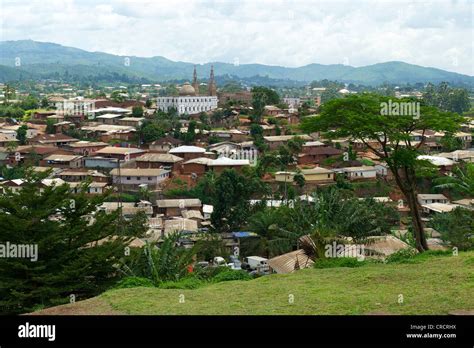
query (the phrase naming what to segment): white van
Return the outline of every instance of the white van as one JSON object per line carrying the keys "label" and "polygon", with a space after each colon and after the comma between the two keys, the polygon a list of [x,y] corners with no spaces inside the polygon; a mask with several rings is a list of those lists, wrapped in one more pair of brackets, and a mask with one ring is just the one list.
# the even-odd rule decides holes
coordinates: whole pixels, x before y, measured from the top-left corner
{"label": "white van", "polygon": [[244,259],[244,263],[250,271],[251,270],[257,270],[257,271],[261,269],[263,270],[268,269],[268,259],[262,257],[256,256],[250,256],[245,258]]}

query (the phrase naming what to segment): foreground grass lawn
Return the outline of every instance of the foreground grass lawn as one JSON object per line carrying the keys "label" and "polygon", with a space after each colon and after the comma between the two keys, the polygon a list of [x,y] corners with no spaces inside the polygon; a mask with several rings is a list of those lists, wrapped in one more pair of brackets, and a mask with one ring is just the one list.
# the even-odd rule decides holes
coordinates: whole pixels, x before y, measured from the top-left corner
{"label": "foreground grass lawn", "polygon": [[[474,251],[453,256],[444,256],[430,257],[416,263],[404,264],[371,264],[356,268],[307,269],[286,275],[271,275],[248,281],[236,281],[219,283],[192,290],[173,290],[142,287],[107,291],[96,299],[107,303],[116,313],[129,314],[158,315],[201,314],[207,315],[296,314],[316,315],[327,314],[445,314],[457,310],[474,310]],[[404,301],[399,304],[402,295]]]}

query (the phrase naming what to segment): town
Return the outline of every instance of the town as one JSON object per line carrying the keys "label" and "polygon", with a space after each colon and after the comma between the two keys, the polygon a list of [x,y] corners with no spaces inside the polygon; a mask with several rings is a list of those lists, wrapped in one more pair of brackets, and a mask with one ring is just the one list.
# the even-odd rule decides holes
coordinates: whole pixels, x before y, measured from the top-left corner
{"label": "town", "polygon": [[[254,3],[192,1],[181,8],[142,2],[97,1],[100,5],[74,0],[61,10],[50,6],[5,4],[10,22],[0,48],[0,313],[19,319],[15,339],[63,342],[70,319],[41,323],[41,316],[86,315],[87,337],[91,343],[94,329],[95,315],[156,317],[172,315],[308,315],[297,329],[337,326],[329,316],[322,325],[313,318],[329,315],[366,316],[371,324],[344,322],[328,334],[360,338],[354,330],[365,327],[378,343],[388,331],[380,330],[386,319],[392,335],[426,334],[446,340],[464,335],[461,316],[474,314],[473,282],[474,264],[474,87],[469,44],[450,32],[466,32],[467,4],[436,5],[442,29],[417,17],[405,18],[398,5],[386,4],[396,16],[361,2],[370,16],[354,5],[314,7],[303,0],[295,7],[267,4],[257,11]],[[140,323],[140,336],[150,328],[160,328],[159,335],[171,334],[170,326],[188,330],[191,338],[207,328],[222,330],[225,320],[213,325],[211,317],[188,325],[171,321]],[[265,340],[284,326],[260,319],[257,324],[228,324],[244,333],[256,328]],[[412,319],[399,325],[384,316],[409,316],[444,315],[443,321]],[[134,330],[126,324],[110,324],[117,338]],[[425,14],[426,8],[414,1],[410,6]],[[25,11],[25,22],[17,23],[17,11]]]}

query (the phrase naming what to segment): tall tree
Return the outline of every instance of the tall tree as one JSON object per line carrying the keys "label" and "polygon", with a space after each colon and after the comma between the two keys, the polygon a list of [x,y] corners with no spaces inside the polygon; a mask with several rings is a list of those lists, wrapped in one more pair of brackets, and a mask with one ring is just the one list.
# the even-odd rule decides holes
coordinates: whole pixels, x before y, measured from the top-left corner
{"label": "tall tree", "polygon": [[[404,195],[411,212],[416,248],[421,252],[428,249],[417,199],[416,176],[417,169],[424,164],[417,159],[419,149],[423,144],[423,140],[418,144],[413,144],[410,137],[413,130],[420,130],[423,134],[428,130],[455,132],[463,118],[453,113],[439,111],[436,107],[420,105],[420,114],[402,115],[394,115],[383,111],[387,105],[392,105],[393,101],[389,98],[373,94],[362,94],[329,101],[323,108],[320,116],[308,118],[303,121],[302,127],[306,132],[321,131],[325,132],[329,138],[350,137],[361,141],[382,160],[386,162],[394,176],[397,185]],[[379,147],[374,147],[369,141],[376,141]],[[415,101],[401,99],[394,103]]]}
{"label": "tall tree", "polygon": [[251,197],[256,191],[254,183],[244,176],[231,169],[223,171],[216,180],[214,204],[214,210],[211,216],[211,221],[216,231],[221,232],[231,232],[236,230],[243,226],[249,214],[250,205],[249,201]]}
{"label": "tall tree", "polygon": [[[144,233],[144,216],[140,214],[129,222],[119,218],[119,211],[109,214],[98,209],[104,197],[89,198],[85,193],[73,194],[69,185],[55,186],[44,186],[41,181],[50,173],[36,174],[28,171],[22,189],[15,193],[9,190],[4,195],[0,195],[0,253],[10,249],[10,257],[0,257],[0,313],[14,313],[31,311],[38,305],[50,306],[68,302],[72,294],[78,299],[93,296],[105,290],[115,282],[118,275],[115,267],[120,259],[126,255],[126,247],[132,236],[139,236]],[[12,257],[11,250],[18,250],[19,246],[29,251],[28,258]],[[102,245],[95,242],[107,238]],[[86,186],[81,191],[85,192]]]}
{"label": "tall tree", "polygon": [[21,125],[17,131],[17,138],[21,146],[26,144],[27,136],[27,132],[28,128],[26,125]]}

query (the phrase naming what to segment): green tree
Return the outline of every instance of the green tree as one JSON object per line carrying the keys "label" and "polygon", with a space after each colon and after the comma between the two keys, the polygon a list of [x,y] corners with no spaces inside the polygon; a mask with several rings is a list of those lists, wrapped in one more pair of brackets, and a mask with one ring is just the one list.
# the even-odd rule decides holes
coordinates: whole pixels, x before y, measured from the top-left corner
{"label": "green tree", "polygon": [[428,105],[437,107],[444,111],[449,111],[454,112],[461,114],[466,111],[470,110],[470,105],[469,94],[467,90],[460,88],[451,88],[447,82],[441,82],[437,87],[432,84],[428,84],[423,95],[423,99]]}
{"label": "green tree", "polygon": [[279,103],[280,99],[278,94],[274,91],[268,88],[259,86],[252,88],[252,105],[253,111],[250,117],[254,123],[260,123],[262,119],[266,105],[274,105]]}
{"label": "green tree", "polygon": [[144,113],[143,107],[138,105],[139,106],[134,106],[132,109],[132,117],[143,117]]}
{"label": "green tree", "polygon": [[331,100],[336,99],[342,98],[342,95],[338,92],[340,88],[336,86],[329,86],[331,87],[327,87],[326,90],[321,93],[321,103],[323,104]]}
{"label": "green tree", "polygon": [[17,131],[17,138],[20,144],[21,145],[25,145],[27,140],[27,132],[28,128],[26,125],[21,125]]}
{"label": "green tree", "polygon": [[191,144],[195,141],[196,135],[196,128],[197,124],[195,120],[191,121],[190,122],[188,126],[187,131],[184,135],[183,139],[182,140],[187,144]]}
{"label": "green tree", "polygon": [[442,147],[444,151],[452,152],[453,151],[462,149],[464,144],[463,143],[462,139],[456,137],[451,133],[446,133],[440,140],[440,144]]}
{"label": "green tree", "polygon": [[[97,295],[116,282],[118,275],[116,267],[119,260],[124,257],[126,246],[133,236],[141,236],[144,232],[145,215],[140,214],[130,221],[120,220],[119,211],[109,214],[98,209],[104,197],[89,198],[85,193],[73,194],[68,185],[45,187],[41,187],[40,183],[49,173],[38,175],[28,171],[21,191],[14,193],[9,190],[0,197],[0,245],[29,245],[32,249],[32,258],[0,258],[0,307],[2,313],[19,313],[32,311],[36,305],[50,306],[68,302],[72,293],[79,299]],[[94,242],[107,238],[104,243],[99,245]],[[37,255],[33,250],[37,247]]]}
{"label": "green tree", "polygon": [[306,142],[300,137],[296,136],[287,141],[287,145],[290,150],[293,154],[297,154],[301,152],[303,147],[303,144]]}
{"label": "green tree", "polygon": [[24,110],[31,110],[36,109],[40,106],[40,102],[34,97],[30,95],[29,95],[20,102],[19,106]]}
{"label": "green tree", "polygon": [[451,176],[445,176],[434,180],[434,189],[451,189],[457,192],[465,195],[469,197],[474,197],[474,163],[466,163],[464,168],[458,166],[453,169]]}
{"label": "green tree", "polygon": [[112,92],[110,98],[113,101],[119,103],[121,103],[125,101],[125,97],[123,96],[123,92],[119,90],[116,90]]}
{"label": "green tree", "polygon": [[211,216],[211,222],[217,232],[230,232],[235,231],[245,224],[248,217],[250,208],[249,201],[254,192],[254,185],[250,182],[242,175],[233,170],[226,169],[220,174],[216,181],[215,187],[214,210]]}
{"label": "green tree", "polygon": [[196,247],[188,249],[179,245],[180,233],[177,231],[166,236],[158,249],[152,244],[146,244],[143,253],[138,254],[132,261],[126,264],[131,276],[136,276],[147,277],[157,286],[161,283],[167,281],[177,281],[186,276],[188,272],[187,267],[193,263],[193,258],[196,254]]}
{"label": "green tree", "polygon": [[49,134],[54,134],[56,131],[54,124],[55,126],[55,121],[51,119],[48,119],[46,122],[46,133]]}
{"label": "green tree", "polygon": [[468,250],[474,248],[474,210],[471,210],[458,207],[452,211],[447,213],[437,214],[430,220],[429,225],[440,233],[442,240],[461,250]]}
{"label": "green tree", "polygon": [[3,89],[6,104],[7,104],[16,97],[16,91],[14,87],[9,84],[6,84]]}
{"label": "green tree", "polygon": [[41,108],[47,109],[48,107],[49,109],[49,101],[47,97],[45,97],[41,99]]}
{"label": "green tree", "polygon": [[304,175],[300,172],[299,172],[294,175],[294,180],[298,187],[301,189],[305,186],[306,182]]}
{"label": "green tree", "polygon": [[143,143],[150,143],[161,138],[165,135],[165,132],[159,125],[154,122],[147,120],[141,125],[141,126],[139,130],[139,136],[140,136]]}
{"label": "green tree", "polygon": [[[421,115],[404,115],[400,116],[386,115],[381,111],[389,102],[390,98],[371,94],[354,95],[341,99],[334,99],[324,105],[320,116],[307,118],[303,121],[302,128],[308,132],[319,131],[327,132],[326,135],[331,138],[344,137],[350,137],[361,140],[364,144],[382,160],[386,162],[394,176],[397,185],[404,195],[411,212],[416,248],[421,252],[428,249],[416,195],[416,171],[424,164],[417,159],[419,152],[419,147],[424,143],[412,144],[409,136],[413,130],[453,131],[457,129],[462,121],[460,116],[446,112],[441,112],[433,107],[421,106]],[[369,138],[378,142],[379,148],[375,148],[368,142]],[[399,99],[400,103],[409,100]]]}

